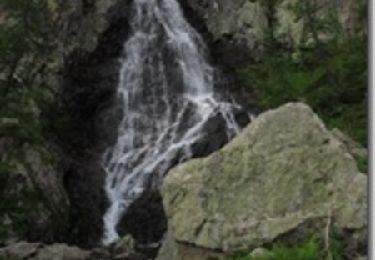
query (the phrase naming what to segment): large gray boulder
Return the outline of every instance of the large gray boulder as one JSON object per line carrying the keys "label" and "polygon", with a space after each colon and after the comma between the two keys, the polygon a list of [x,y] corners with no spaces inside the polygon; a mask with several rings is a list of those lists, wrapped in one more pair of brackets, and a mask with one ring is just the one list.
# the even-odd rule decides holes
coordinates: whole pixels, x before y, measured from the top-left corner
{"label": "large gray boulder", "polygon": [[[172,169],[166,178],[161,190],[164,205],[168,219],[169,235],[160,253],[159,259],[206,259],[211,254],[230,254],[246,250],[250,251],[279,239],[294,238],[329,232],[334,229],[340,234],[350,230],[351,246],[366,242],[366,230],[367,198],[366,189],[367,177],[358,170],[355,161],[345,145],[330,132],[308,106],[300,103],[292,103],[262,114],[256,119],[237,137],[222,149],[206,158],[193,160]],[[198,249],[205,252],[189,258],[189,253]]]}

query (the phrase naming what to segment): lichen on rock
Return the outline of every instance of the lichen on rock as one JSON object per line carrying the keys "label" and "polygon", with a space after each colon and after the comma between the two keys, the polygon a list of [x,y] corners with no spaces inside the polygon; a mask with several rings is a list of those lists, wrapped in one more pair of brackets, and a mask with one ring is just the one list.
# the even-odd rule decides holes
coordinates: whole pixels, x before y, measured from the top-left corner
{"label": "lichen on rock", "polygon": [[249,125],[243,132],[224,148],[203,159],[196,159],[176,167],[167,176],[162,187],[162,195],[168,221],[170,235],[176,245],[188,245],[229,254],[257,248],[286,237],[288,233],[298,232],[300,236],[309,236],[308,232],[324,233],[323,229],[328,225],[334,227],[339,233],[348,230],[358,234],[366,234],[366,176],[359,172],[355,161],[343,143],[330,132],[308,106],[301,103],[291,103],[262,114]]}

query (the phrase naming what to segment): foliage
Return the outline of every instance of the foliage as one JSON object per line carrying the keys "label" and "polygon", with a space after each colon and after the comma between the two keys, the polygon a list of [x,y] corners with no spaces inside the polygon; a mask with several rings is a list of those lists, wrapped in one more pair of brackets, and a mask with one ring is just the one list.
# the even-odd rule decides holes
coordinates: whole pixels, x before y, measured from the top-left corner
{"label": "foliage", "polygon": [[[48,90],[42,79],[46,71],[46,64],[51,49],[51,31],[52,27],[49,8],[47,0],[0,0],[0,139],[12,140],[11,145],[5,145],[3,153],[0,157],[0,193],[2,200],[0,207],[0,215],[9,217],[12,221],[11,225],[13,230],[22,238],[29,231],[29,218],[36,209],[41,200],[40,195],[34,190],[23,187],[19,175],[15,174],[16,169],[10,162],[18,161],[22,163],[23,159],[19,158],[21,149],[24,143],[36,146],[43,141],[42,130],[43,126],[40,116],[41,106],[45,104],[48,97]],[[0,225],[0,242],[9,236],[10,229],[8,225]],[[4,190],[17,185],[12,192]]]}
{"label": "foliage", "polygon": [[46,85],[42,83],[41,77],[45,74],[47,57],[51,51],[51,39],[52,33],[51,14],[50,9],[46,0],[0,0],[0,16],[5,17],[0,23],[0,118],[14,119],[19,123],[10,125],[0,123],[0,137],[9,136],[28,142],[38,142],[41,138],[41,124],[39,116],[40,108],[48,97],[49,90]]}
{"label": "foliage", "polygon": [[[25,237],[30,229],[30,225],[31,217],[38,208],[39,204],[42,203],[42,199],[40,195],[37,191],[33,190],[27,190],[23,188],[19,191],[9,196],[2,195],[2,202],[0,208],[0,216],[8,216],[12,221],[11,226],[13,231],[20,237]],[[7,238],[9,230],[9,225],[4,228],[0,224],[0,244],[3,239]]]}
{"label": "foliage", "polygon": [[355,156],[354,157],[357,163],[357,166],[360,172],[364,173],[368,173],[368,159],[367,157]]}
{"label": "foliage", "polygon": [[[333,14],[323,20],[318,20],[317,15],[310,15],[317,11],[315,7],[307,6],[303,7],[300,6],[307,1],[301,1],[293,8],[299,19],[305,19],[306,31],[303,42],[292,52],[286,52],[278,47],[277,42],[266,43],[267,48],[263,59],[257,63],[248,66],[239,70],[239,75],[244,85],[248,87],[256,96],[262,109],[276,107],[286,102],[299,101],[308,103],[323,119],[329,127],[337,127],[363,145],[367,147],[367,37],[366,33],[350,34],[344,34],[337,22],[337,17]],[[318,36],[327,33],[332,37],[323,41]]]}
{"label": "foliage", "polygon": [[327,254],[327,250],[323,250],[319,241],[319,239],[312,238],[299,245],[287,246],[283,244],[279,243],[272,245],[271,249],[263,254],[257,256],[245,255],[235,257],[230,260],[342,260],[342,252],[341,243],[337,240],[333,238],[331,242],[332,244]]}
{"label": "foliage", "polygon": [[[2,11],[6,17],[4,22],[0,23],[0,68],[4,75],[2,75],[4,82],[12,86],[2,86],[1,91],[2,96],[9,94],[11,88],[22,87],[21,84],[25,87],[30,84],[35,76],[35,56],[45,56],[48,52],[48,38],[51,32],[50,18],[50,14],[46,0],[1,0]],[[23,68],[22,73],[16,74],[21,64]]]}
{"label": "foliage", "polygon": [[321,260],[319,247],[316,241],[311,239],[302,245],[291,247],[287,247],[280,244],[274,245],[271,250],[263,255],[257,256],[251,257],[253,256],[245,256],[232,259],[235,260],[292,260],[290,259],[297,260]]}

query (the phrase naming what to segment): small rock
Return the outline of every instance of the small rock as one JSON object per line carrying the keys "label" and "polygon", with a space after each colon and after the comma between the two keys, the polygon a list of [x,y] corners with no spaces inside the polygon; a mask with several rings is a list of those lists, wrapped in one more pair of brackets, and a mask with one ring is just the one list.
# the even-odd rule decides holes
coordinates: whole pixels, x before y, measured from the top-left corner
{"label": "small rock", "polygon": [[114,254],[120,254],[129,253],[134,251],[134,239],[129,235],[128,235],[119,240],[114,246],[113,249]]}
{"label": "small rock", "polygon": [[118,255],[117,255],[113,258],[116,260],[128,260],[129,258],[129,253],[123,253]]}
{"label": "small rock", "polygon": [[4,126],[18,125],[19,123],[19,122],[18,118],[1,118],[0,120],[0,124],[1,126],[6,125]]}
{"label": "small rock", "polygon": [[38,254],[31,260],[89,260],[90,258],[90,252],[81,249],[77,247],[71,247],[65,244],[55,244],[42,248],[44,249],[38,251]]}
{"label": "small rock", "polygon": [[254,258],[259,257],[263,257],[267,255],[269,255],[272,253],[268,252],[270,251],[264,248],[257,248],[255,249],[251,252],[250,256]]}
{"label": "small rock", "polygon": [[109,251],[103,248],[94,248],[91,252],[90,256],[90,260],[107,260],[111,259],[111,255]]}
{"label": "small rock", "polygon": [[9,258],[14,258],[25,259],[34,255],[41,246],[41,244],[39,243],[32,243],[20,242],[18,243],[9,245],[8,247],[1,249],[0,253],[0,257],[5,256]]}
{"label": "small rock", "polygon": [[114,256],[113,260],[146,260],[149,259],[144,256],[144,255],[137,253],[129,252],[131,253],[125,253]]}
{"label": "small rock", "polygon": [[356,157],[363,158],[367,157],[367,149],[363,147],[358,143],[352,139],[352,138],[345,134],[341,131],[338,129],[336,128],[331,131],[333,135],[343,143],[348,150],[349,153]]}
{"label": "small rock", "polygon": [[12,219],[10,218],[8,214],[5,214],[3,218],[3,220],[2,225],[5,226],[11,226],[13,223]]}

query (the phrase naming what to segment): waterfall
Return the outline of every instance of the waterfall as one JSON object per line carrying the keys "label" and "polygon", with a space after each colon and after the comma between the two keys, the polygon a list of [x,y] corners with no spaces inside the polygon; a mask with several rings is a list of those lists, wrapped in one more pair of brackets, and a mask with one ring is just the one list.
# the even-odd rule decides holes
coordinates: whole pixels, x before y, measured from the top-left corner
{"label": "waterfall", "polygon": [[107,174],[105,185],[105,189],[110,205],[103,218],[104,224],[103,244],[108,244],[118,239],[116,228],[121,218],[133,201],[140,197],[144,190],[150,187],[157,187],[166,173],[171,167],[192,157],[194,153],[192,147],[202,139],[205,127],[211,119],[219,116],[224,123],[223,130],[229,139],[239,131],[239,127],[236,122],[232,111],[238,106],[231,102],[224,102],[214,91],[214,69],[208,64],[206,54],[206,47],[201,37],[185,20],[177,0],[133,0],[130,22],[131,35],[124,45],[124,52],[121,59],[121,69],[119,73],[118,97],[123,109],[123,116],[118,128],[118,135],[116,143],[107,149],[103,156],[103,164]]}

